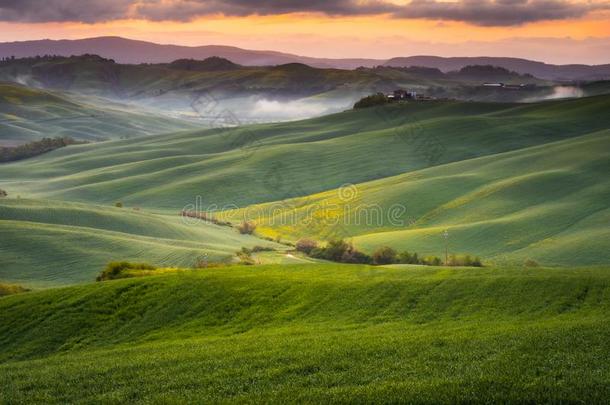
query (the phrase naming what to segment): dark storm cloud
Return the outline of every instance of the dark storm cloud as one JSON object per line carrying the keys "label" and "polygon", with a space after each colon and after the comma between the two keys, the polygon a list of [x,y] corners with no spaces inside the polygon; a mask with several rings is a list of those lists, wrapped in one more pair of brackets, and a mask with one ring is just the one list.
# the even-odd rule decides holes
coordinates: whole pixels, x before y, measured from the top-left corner
{"label": "dark storm cloud", "polygon": [[348,15],[370,15],[392,13],[397,7],[380,0],[361,2],[353,0],[237,0],[182,0],[167,2],[152,0],[145,0],[137,8],[138,14],[151,19],[164,19],[185,20],[190,19],[194,16],[210,14],[222,14],[232,16],[265,15],[270,15],[300,12],[317,12],[329,15],[341,16]]}
{"label": "dark storm cloud", "polygon": [[433,0],[413,0],[409,5],[394,13],[397,17],[461,21],[484,26],[509,26],[544,20],[561,20],[581,17],[597,9],[607,8],[608,4],[594,3],[579,3],[555,0],[465,0],[458,2],[441,2]]}
{"label": "dark storm cloud", "polygon": [[96,1],[92,0],[0,0],[0,21],[39,22],[54,22],[77,21],[91,23],[89,22],[107,21],[122,18],[129,13],[129,9],[133,4],[135,0],[100,0]]}
{"label": "dark storm cloud", "polygon": [[411,18],[462,21],[478,25],[491,26],[508,26],[544,20],[558,20],[581,17],[592,11],[608,7],[608,3],[577,2],[566,0],[463,0],[455,2],[449,2],[433,0],[415,0],[405,5],[398,5],[385,0],[359,1],[355,0],[157,0],[0,0],[0,20],[9,21],[43,22],[54,21],[75,21],[90,22],[105,21],[123,18],[139,18],[158,21],[170,20],[177,21],[188,21],[198,17],[213,14],[221,14],[231,16],[270,15],[300,12],[314,12],[334,16],[376,15],[385,14],[398,18]]}

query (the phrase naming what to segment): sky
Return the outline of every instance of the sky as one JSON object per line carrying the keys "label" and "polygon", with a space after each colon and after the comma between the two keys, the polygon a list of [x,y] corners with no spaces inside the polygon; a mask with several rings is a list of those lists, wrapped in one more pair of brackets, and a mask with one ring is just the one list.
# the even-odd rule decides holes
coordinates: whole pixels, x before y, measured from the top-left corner
{"label": "sky", "polygon": [[0,42],[40,39],[73,39],[111,35],[162,43],[185,45],[230,45],[251,49],[274,50],[308,56],[340,58],[359,57],[385,59],[397,56],[423,55],[458,56],[513,56],[555,63],[582,63],[595,64],[610,63],[610,0],[332,0],[0,0]]}

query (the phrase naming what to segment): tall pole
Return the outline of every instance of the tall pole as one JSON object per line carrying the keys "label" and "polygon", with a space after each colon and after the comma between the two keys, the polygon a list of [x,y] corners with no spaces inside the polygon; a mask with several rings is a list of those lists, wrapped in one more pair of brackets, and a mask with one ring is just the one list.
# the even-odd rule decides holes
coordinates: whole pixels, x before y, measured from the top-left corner
{"label": "tall pole", "polygon": [[443,235],[443,236],[445,240],[445,266],[449,265],[448,264],[448,239],[449,235],[448,230],[444,230]]}

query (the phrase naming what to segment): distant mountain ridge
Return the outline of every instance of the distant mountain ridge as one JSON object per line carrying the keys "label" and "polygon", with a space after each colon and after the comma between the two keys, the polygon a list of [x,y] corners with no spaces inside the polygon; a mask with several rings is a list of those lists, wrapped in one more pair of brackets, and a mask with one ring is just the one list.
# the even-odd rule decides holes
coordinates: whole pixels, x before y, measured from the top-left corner
{"label": "distant mountain ridge", "polygon": [[610,80],[610,64],[592,66],[583,64],[557,65],[517,58],[501,57],[455,57],[421,56],[398,57],[387,60],[366,58],[340,58],[336,59],[308,57],[273,51],[249,50],[236,47],[211,45],[191,47],[190,46],[166,45],[117,37],[98,37],[75,40],[41,40],[0,43],[0,57],[25,57],[48,54],[52,54],[64,56],[79,55],[87,53],[113,59],[119,63],[135,64],[140,63],[167,63],[180,59],[204,59],[215,56],[227,59],[234,63],[246,66],[257,66],[278,65],[292,63],[301,63],[320,68],[354,69],[360,67],[371,67],[382,65],[400,67],[414,66],[436,68],[446,72],[459,70],[468,65],[493,65],[523,74],[530,74],[542,79],[553,80]]}
{"label": "distant mountain ridge", "polygon": [[362,66],[370,67],[383,64],[385,60],[360,58],[346,59],[331,59],[307,57],[272,51],[247,50],[236,47],[211,45],[192,47],[186,46],[158,44],[144,41],[134,40],[118,37],[99,37],[75,40],[41,40],[0,43],[0,57],[27,57],[48,54],[66,56],[86,54],[94,54],[113,59],[119,63],[135,64],[140,63],[167,63],[180,59],[204,59],[215,56],[227,59],[238,64],[248,66],[262,66],[292,63],[304,63],[315,67],[352,69]]}
{"label": "distant mountain ridge", "polygon": [[400,57],[391,59],[384,63],[385,66],[399,67],[418,66],[436,68],[444,72],[456,71],[470,65],[491,65],[502,68],[522,74],[529,74],[542,79],[553,80],[606,80],[610,78],[610,64],[600,65],[587,65],[581,64],[557,65],[517,58],[503,57],[449,57],[427,56],[413,56],[409,57]]}

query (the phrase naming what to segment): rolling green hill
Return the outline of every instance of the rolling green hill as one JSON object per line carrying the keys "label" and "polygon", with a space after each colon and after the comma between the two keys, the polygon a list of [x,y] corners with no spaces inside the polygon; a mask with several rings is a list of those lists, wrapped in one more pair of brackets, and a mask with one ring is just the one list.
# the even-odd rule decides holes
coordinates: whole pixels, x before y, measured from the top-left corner
{"label": "rolling green hill", "polygon": [[81,97],[71,97],[64,94],[32,88],[12,83],[0,83],[0,146],[10,146],[46,137],[62,137],[66,136],[81,140],[94,141],[135,137],[141,135],[157,134],[195,128],[196,124],[143,112],[136,108],[114,103],[102,102]]}
{"label": "rolling green hill", "polygon": [[413,267],[402,269],[359,266],[313,265],[213,269],[34,292],[0,298],[0,400],[4,402],[206,402],[405,402],[422,403],[525,402],[571,402],[604,403],[610,394],[609,342],[610,274],[607,268],[563,269],[437,269]]}
{"label": "rolling green hill", "polygon": [[280,236],[294,240],[304,237],[326,240],[335,237],[350,238],[356,246],[370,252],[383,245],[430,255],[440,255],[444,252],[443,230],[449,230],[451,251],[477,254],[491,261],[523,262],[529,258],[551,265],[601,264],[610,262],[610,230],[607,226],[610,215],[610,181],[607,174],[610,170],[610,131],[606,130],[571,139],[518,150],[434,167],[286,201],[253,206],[227,214],[234,220],[245,217],[257,221],[259,234],[274,237]]}
{"label": "rolling green hill", "polygon": [[[449,228],[451,251],[479,255],[488,263],[519,262],[530,259],[549,265],[602,264],[608,263],[608,231],[604,225],[608,218],[608,157],[610,118],[605,112],[610,108],[610,96],[597,97],[530,104],[506,104],[450,102],[422,102],[353,111],[305,121],[178,133],[97,144],[71,146],[26,161],[0,165],[0,187],[14,197],[76,201],[88,204],[113,204],[117,201],[172,216],[191,203],[201,210],[229,210],[234,223],[250,217],[259,222],[259,234],[293,240],[305,236],[326,240],[336,236],[351,238],[357,246],[369,251],[383,245],[440,256],[444,249],[440,233]],[[344,216],[346,206],[360,203],[379,206],[386,218],[367,225],[366,218],[356,213],[336,227],[330,219]],[[328,207],[317,212],[314,223],[282,223],[275,220],[281,212],[302,217],[310,207],[320,205]],[[176,238],[164,229],[152,235],[139,232],[137,221],[125,222],[119,232],[136,233],[139,237]],[[161,250],[149,260],[185,265],[185,255],[172,256]],[[339,188],[346,183],[356,185],[356,201],[338,201]],[[115,257],[145,259],[144,248],[134,247],[124,251],[111,249]],[[388,211],[398,204],[405,206],[393,223],[387,221]],[[33,222],[25,216],[15,219],[0,212],[0,220]],[[48,262],[52,268],[66,260]],[[5,233],[24,224],[15,223]],[[15,267],[25,264],[16,259]],[[26,238],[16,245],[26,245]],[[191,249],[186,243],[180,249]]]}
{"label": "rolling green hill", "polygon": [[233,204],[239,207],[311,194],[339,187],[345,183],[359,183],[438,165],[519,149],[589,134],[610,127],[610,117],[605,113],[610,107],[610,95],[589,98],[522,105],[512,104],[449,102],[424,102],[353,111],[305,121],[187,132],[98,144],[70,146],[27,161],[0,166],[0,187],[15,195],[101,203],[112,203],[118,200],[148,208],[179,210],[199,195],[204,206]]}
{"label": "rolling green hill", "polygon": [[[120,208],[46,200],[2,199],[0,205],[0,257],[2,261],[0,268],[0,280],[35,287],[72,284],[92,281],[108,262],[122,260],[146,262],[162,266],[193,266],[199,259],[206,258],[210,261],[228,261],[241,247],[268,246],[282,250],[286,247],[241,234],[232,228],[217,226],[197,220],[185,221],[176,213],[172,215],[160,215],[128,208]],[[261,261],[273,262],[277,260],[271,255]]]}

